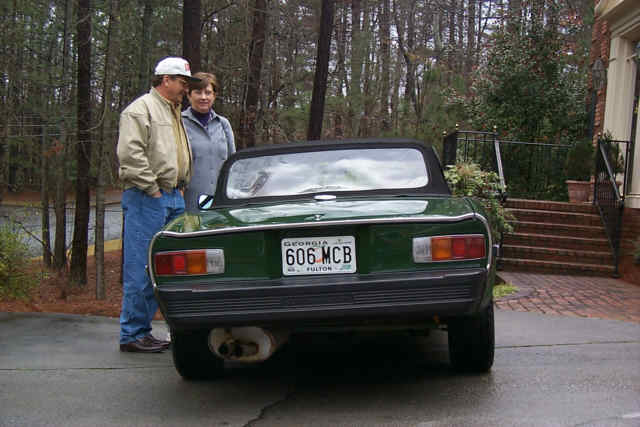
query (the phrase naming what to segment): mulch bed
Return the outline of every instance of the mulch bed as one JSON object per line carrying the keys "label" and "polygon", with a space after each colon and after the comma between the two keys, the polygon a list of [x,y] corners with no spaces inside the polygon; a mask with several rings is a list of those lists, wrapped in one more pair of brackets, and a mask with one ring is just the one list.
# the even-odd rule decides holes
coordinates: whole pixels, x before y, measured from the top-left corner
{"label": "mulch bed", "polygon": [[[44,312],[93,315],[112,317],[119,317],[122,297],[122,287],[120,281],[120,273],[121,251],[113,251],[105,253],[105,275],[106,297],[103,301],[96,299],[95,259],[92,255],[88,259],[87,272],[88,280],[85,286],[70,285],[67,276],[44,269],[40,264],[34,265],[34,273],[39,275],[42,279],[29,293],[28,297],[23,299],[0,300],[0,311],[7,312]],[[161,318],[159,313],[156,317]]]}

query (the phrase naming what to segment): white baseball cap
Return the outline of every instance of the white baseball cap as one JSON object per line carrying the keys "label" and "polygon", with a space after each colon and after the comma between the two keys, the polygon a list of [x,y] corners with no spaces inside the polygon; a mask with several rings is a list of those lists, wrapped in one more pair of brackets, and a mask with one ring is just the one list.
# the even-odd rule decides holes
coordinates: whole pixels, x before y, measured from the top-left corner
{"label": "white baseball cap", "polygon": [[182,58],[178,57],[167,57],[158,62],[156,66],[154,74],[157,75],[178,75],[183,76],[193,81],[200,81],[200,79],[191,76],[191,74],[189,62]]}

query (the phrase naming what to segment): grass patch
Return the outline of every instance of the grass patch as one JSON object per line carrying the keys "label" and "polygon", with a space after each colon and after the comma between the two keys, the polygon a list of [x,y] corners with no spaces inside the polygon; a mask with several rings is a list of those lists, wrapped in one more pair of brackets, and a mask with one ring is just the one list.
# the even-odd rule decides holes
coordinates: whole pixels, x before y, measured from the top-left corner
{"label": "grass patch", "polygon": [[493,291],[493,295],[494,299],[499,299],[512,294],[516,293],[519,289],[519,288],[509,283],[504,282],[494,286]]}

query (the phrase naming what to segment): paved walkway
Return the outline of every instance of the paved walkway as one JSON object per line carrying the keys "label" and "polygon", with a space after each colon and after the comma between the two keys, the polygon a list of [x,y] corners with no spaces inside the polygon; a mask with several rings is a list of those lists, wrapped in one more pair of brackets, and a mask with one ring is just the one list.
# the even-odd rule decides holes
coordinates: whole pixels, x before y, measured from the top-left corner
{"label": "paved walkway", "polygon": [[519,288],[517,293],[496,301],[496,307],[507,310],[533,312],[540,312],[545,314],[610,319],[640,323],[640,286],[613,278],[599,277],[542,274],[498,271],[498,275],[505,281]]}

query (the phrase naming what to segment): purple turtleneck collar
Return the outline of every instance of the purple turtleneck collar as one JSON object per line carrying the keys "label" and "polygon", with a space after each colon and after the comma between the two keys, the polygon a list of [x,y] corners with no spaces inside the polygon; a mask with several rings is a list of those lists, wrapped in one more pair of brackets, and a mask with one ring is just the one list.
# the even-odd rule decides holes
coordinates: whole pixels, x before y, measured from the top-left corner
{"label": "purple turtleneck collar", "polygon": [[197,111],[192,108],[191,111],[194,117],[201,123],[203,127],[206,127],[211,116],[211,112],[209,111],[205,113],[201,113]]}

